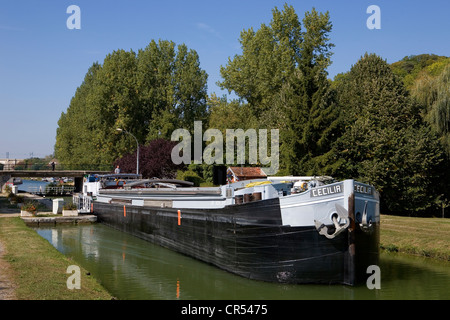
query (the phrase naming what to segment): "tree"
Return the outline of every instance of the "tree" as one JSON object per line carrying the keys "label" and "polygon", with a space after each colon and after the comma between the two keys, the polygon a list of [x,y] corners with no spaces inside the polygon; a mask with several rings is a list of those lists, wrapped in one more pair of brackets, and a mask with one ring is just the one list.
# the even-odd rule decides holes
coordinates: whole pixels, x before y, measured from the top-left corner
{"label": "tree", "polygon": [[68,168],[76,168],[87,164],[94,165],[109,163],[101,157],[105,155],[98,151],[95,138],[97,129],[100,124],[100,119],[97,112],[92,103],[92,98],[95,97],[94,89],[97,77],[97,74],[101,67],[98,63],[94,63],[89,69],[81,85],[77,89],[74,96],[71,100],[70,105],[66,111],[61,114],[58,124],[55,147],[55,156]]}
{"label": "tree", "polygon": [[338,85],[338,100],[343,109],[342,116],[344,131],[334,144],[337,166],[330,173],[340,178],[354,178],[374,185],[381,192],[382,211],[386,213],[400,213],[417,214],[431,208],[438,195],[439,175],[443,162],[443,154],[436,137],[427,124],[423,122],[419,112],[420,108],[409,95],[400,78],[395,75],[384,60],[373,54],[366,54],[351,69],[347,76],[342,77]]}
{"label": "tree", "polygon": [[273,8],[273,19],[269,26],[262,24],[260,29],[256,32],[251,28],[241,32],[240,42],[242,47],[242,55],[235,55],[234,59],[229,59],[227,67],[221,67],[221,74],[224,80],[218,83],[221,87],[235,92],[238,96],[247,101],[252,107],[261,112],[271,108],[272,99],[293,72],[298,62],[298,50],[301,44],[301,30],[300,23],[294,9],[286,5],[281,13],[277,8]]}
{"label": "tree", "polygon": [[83,82],[76,91],[67,110],[61,114],[58,125],[55,149],[56,156],[62,163],[92,165],[105,164],[109,166],[120,156],[135,150],[135,143],[130,143],[129,136],[117,134],[116,128],[122,128],[132,133],[138,140],[140,144],[159,137],[168,139],[174,129],[181,127],[192,128],[194,120],[204,120],[207,116],[206,102],[207,74],[200,67],[198,54],[194,50],[190,50],[183,44],[176,47],[173,42],[160,40],[158,43],[153,40],[147,47],[136,54],[134,51],[117,50],[106,56],[102,65],[94,63],[88,71]]}
{"label": "tree", "polygon": [[406,88],[410,90],[414,87],[417,80],[426,75],[431,77],[435,76],[441,72],[444,67],[450,63],[450,58],[444,56],[440,56],[432,54],[422,54],[418,55],[405,56],[402,60],[392,63],[391,67],[395,74],[402,78]]}
{"label": "tree", "polygon": [[257,127],[257,119],[248,103],[242,103],[237,100],[228,101],[226,95],[220,98],[213,94],[208,98],[209,114],[209,127],[220,130],[224,136],[226,133],[226,129],[241,129],[245,130]]}
{"label": "tree", "polygon": [[229,59],[227,67],[221,67],[221,74],[224,80],[218,84],[223,88],[233,91],[242,99],[246,101],[261,126],[276,128],[280,129],[281,146],[280,150],[282,167],[290,174],[319,173],[323,160],[323,153],[332,147],[328,144],[332,141],[338,113],[330,107],[333,103],[326,68],[330,65],[331,49],[334,45],[329,42],[328,33],[332,30],[328,12],[324,14],[318,12],[313,8],[311,12],[306,12],[303,20],[304,32],[293,7],[285,4],[283,12],[274,7],[272,20],[269,25],[262,24],[256,32],[252,28],[241,33],[242,54]]}
{"label": "tree", "polygon": [[195,50],[188,50],[186,44],[179,45],[176,52],[174,42],[161,40],[157,43],[153,40],[144,50],[140,50],[138,54],[138,73],[140,98],[140,104],[148,109],[148,114],[144,115],[145,119],[149,119],[147,126],[147,142],[157,137],[169,139],[173,130],[180,128],[185,128],[192,131],[195,120],[207,120],[207,73],[200,68],[199,56]]}
{"label": "tree", "polygon": [[442,144],[446,150],[448,156],[450,157],[450,63],[444,70],[441,75],[441,76],[437,78],[434,84],[434,92],[435,100],[432,102],[430,111],[428,115],[428,119],[431,124],[441,137]]}
{"label": "tree", "polygon": [[447,156],[450,157],[450,64],[449,62],[438,76],[433,77],[426,74],[417,79],[411,91],[413,96],[423,108],[423,113],[425,119],[437,133],[440,137],[440,140],[447,153]]}
{"label": "tree", "polygon": [[[185,167],[182,165],[175,165],[171,158],[171,154],[172,150],[177,143],[163,139],[156,139],[144,146],[140,146],[139,151],[140,174],[142,174],[143,178],[169,178],[171,179],[176,177],[177,170],[181,170]],[[137,161],[135,152],[125,155],[114,162],[114,166],[120,165],[121,172],[130,173],[135,173]]]}

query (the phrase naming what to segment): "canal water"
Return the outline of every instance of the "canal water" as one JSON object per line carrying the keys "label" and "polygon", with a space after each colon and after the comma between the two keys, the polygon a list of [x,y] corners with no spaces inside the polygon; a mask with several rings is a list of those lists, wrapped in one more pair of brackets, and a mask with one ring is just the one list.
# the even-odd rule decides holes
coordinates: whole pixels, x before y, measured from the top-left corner
{"label": "canal water", "polygon": [[269,283],[245,279],[196,260],[100,224],[80,226],[60,226],[48,228],[36,228],[37,233],[46,239],[63,254],[73,259],[74,263],[86,269],[114,296],[122,300],[186,300],[266,300],[341,299],[348,300],[371,299],[383,300],[394,299],[407,300],[450,299],[450,263],[437,261],[425,258],[394,254],[382,253],[379,266],[381,275],[380,289],[369,289],[365,284],[354,287],[339,285],[292,285]]}
{"label": "canal water", "polygon": [[28,192],[32,192],[40,189],[38,188],[40,188],[45,191],[45,187],[49,184],[49,182],[38,180],[30,180],[24,179],[22,184],[20,185],[18,185],[18,190],[21,191]]}

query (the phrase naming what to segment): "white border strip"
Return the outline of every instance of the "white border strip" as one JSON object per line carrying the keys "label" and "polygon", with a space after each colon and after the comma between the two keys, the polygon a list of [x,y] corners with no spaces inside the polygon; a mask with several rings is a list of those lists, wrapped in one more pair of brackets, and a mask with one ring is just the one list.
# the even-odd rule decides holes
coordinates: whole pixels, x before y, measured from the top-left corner
{"label": "white border strip", "polygon": [[302,203],[298,203],[283,205],[280,204],[280,208],[283,209],[292,207],[303,206],[320,203],[344,199],[345,196],[338,196],[340,197],[329,198],[325,198],[327,199],[313,201]]}

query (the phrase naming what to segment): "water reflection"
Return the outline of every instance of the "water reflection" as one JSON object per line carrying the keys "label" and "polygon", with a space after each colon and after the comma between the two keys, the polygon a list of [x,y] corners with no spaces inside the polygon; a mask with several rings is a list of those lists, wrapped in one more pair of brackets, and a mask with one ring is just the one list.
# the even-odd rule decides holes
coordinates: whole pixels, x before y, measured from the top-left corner
{"label": "water reflection", "polygon": [[183,299],[234,299],[238,300],[245,299],[259,300],[268,299],[411,299],[449,299],[450,272],[448,262],[438,263],[430,260],[385,254],[380,258],[381,280],[381,290],[370,290],[364,285],[353,287],[337,285],[330,286],[322,285],[289,285],[269,283],[245,279],[183,255],[115,230],[100,224],[96,225],[55,227],[47,229],[41,228],[36,229],[39,234],[50,242],[60,251],[88,270],[95,277],[115,296],[120,299],[162,299],[166,300]]}

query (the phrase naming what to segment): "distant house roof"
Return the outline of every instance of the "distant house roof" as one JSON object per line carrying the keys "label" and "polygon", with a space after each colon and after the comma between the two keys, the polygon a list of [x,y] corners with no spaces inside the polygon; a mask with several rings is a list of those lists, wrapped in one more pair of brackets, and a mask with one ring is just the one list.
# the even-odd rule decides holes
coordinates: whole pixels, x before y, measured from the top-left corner
{"label": "distant house roof", "polygon": [[233,182],[245,180],[256,179],[266,178],[267,176],[261,168],[257,167],[229,167],[227,170],[227,177],[229,181]]}

